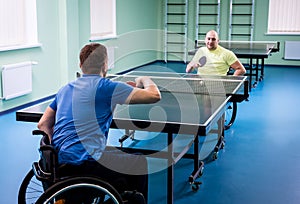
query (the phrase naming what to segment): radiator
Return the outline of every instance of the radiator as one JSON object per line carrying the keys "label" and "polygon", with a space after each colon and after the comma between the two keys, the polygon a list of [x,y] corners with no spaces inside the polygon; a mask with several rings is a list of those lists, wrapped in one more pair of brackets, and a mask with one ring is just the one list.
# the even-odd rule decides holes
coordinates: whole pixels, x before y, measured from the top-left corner
{"label": "radiator", "polygon": [[2,68],[2,93],[3,95],[1,99],[7,100],[10,99],[18,97],[29,93],[32,92],[32,64],[35,64],[34,63],[30,61],[25,61],[27,62],[23,62],[14,64],[3,65]]}
{"label": "radiator", "polygon": [[285,41],[284,54],[284,59],[291,60],[300,60],[300,41]]}

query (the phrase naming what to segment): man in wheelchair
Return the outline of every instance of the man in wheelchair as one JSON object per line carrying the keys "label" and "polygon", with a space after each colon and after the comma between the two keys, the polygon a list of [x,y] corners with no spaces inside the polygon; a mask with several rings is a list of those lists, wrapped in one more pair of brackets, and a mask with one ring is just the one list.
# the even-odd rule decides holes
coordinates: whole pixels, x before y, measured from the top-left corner
{"label": "man in wheelchair", "polygon": [[[109,128],[111,123],[114,109],[117,104],[155,103],[160,100],[161,95],[155,83],[148,77],[139,77],[133,82],[127,83],[115,82],[105,77],[108,69],[107,49],[102,45],[97,43],[92,43],[83,47],[80,52],[80,67],[82,71],[82,76],[62,87],[56,95],[54,100],[45,111],[38,124],[38,129],[46,133],[51,144],[57,153],[57,157],[59,168],[59,177],[74,175],[75,176],[82,176],[91,175],[102,179],[110,184],[120,193],[127,191],[134,191],[141,192],[147,201],[148,184],[147,167],[147,161],[143,155],[133,154],[129,154],[116,149],[108,149],[106,146]],[[84,195],[88,199],[88,194],[93,194],[90,192],[73,192],[70,198],[62,198],[63,201],[74,198],[79,198],[79,194]]]}

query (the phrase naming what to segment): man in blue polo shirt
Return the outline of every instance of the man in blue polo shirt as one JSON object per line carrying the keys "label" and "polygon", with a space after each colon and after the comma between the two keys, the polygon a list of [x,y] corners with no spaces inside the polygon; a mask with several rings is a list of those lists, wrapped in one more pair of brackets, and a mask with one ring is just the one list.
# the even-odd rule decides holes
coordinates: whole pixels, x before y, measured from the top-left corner
{"label": "man in blue polo shirt", "polygon": [[[105,179],[120,191],[127,190],[137,190],[141,192],[147,197],[147,165],[145,159],[140,155],[133,155],[105,151],[110,124],[112,123],[113,111],[117,104],[152,103],[160,100],[161,95],[155,83],[148,77],[138,77],[136,81],[129,84],[119,82],[115,82],[105,78],[108,69],[107,60],[107,50],[103,45],[96,43],[92,43],[83,47],[80,53],[80,65],[83,75],[74,81],[67,84],[58,91],[54,100],[46,110],[38,124],[38,128],[44,131],[51,137],[50,140],[58,152],[58,160],[60,165],[71,165],[72,167],[65,172],[70,174],[74,166],[81,166],[73,174],[78,174],[78,171],[87,172]],[[123,189],[124,185],[120,181],[125,179],[125,186],[132,189]]]}

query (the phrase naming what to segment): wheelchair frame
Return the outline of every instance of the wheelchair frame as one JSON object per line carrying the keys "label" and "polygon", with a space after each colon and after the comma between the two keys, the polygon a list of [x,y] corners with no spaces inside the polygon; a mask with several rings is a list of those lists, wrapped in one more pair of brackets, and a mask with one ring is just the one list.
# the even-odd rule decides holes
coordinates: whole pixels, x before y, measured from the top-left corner
{"label": "wheelchair frame", "polygon": [[[37,162],[32,163],[32,167],[23,180],[19,189],[18,198],[18,203],[21,204],[34,203],[38,204],[43,203],[52,203],[54,204],[59,202],[63,203],[64,196],[69,195],[65,192],[72,194],[71,198],[75,194],[76,199],[81,198],[74,203],[82,203],[81,199],[89,201],[83,203],[121,204],[130,202],[127,199],[133,198],[140,203],[146,203],[142,194],[135,191],[126,191],[121,194],[111,185],[107,182],[95,176],[81,176],[59,177],[58,170],[57,153],[51,144],[46,133],[39,130],[35,130],[31,133],[34,135],[42,135],[43,137],[40,144],[41,159]],[[84,194],[83,192],[90,192]]]}

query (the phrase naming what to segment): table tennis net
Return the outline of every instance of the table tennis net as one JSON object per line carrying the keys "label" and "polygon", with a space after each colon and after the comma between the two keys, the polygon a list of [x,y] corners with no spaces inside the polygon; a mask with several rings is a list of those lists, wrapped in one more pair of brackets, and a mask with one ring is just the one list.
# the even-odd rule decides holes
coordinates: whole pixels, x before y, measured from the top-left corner
{"label": "table tennis net", "polygon": [[[244,85],[243,81],[239,80],[227,79],[229,80],[221,79],[195,78],[187,78],[165,77],[150,77],[158,87],[161,92],[187,93],[214,95],[234,94],[238,91],[243,91],[243,87]],[[111,80],[125,82],[130,81],[134,81],[137,76],[122,75],[117,77]]]}

